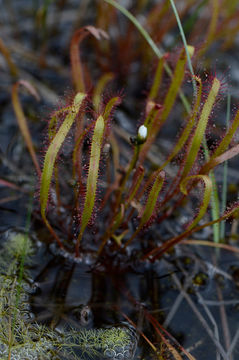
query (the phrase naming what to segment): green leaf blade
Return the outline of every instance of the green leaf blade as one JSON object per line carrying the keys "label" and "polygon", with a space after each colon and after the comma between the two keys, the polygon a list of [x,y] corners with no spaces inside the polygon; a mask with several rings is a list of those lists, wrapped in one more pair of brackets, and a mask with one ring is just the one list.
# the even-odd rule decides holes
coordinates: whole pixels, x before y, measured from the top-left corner
{"label": "green leaf blade", "polygon": [[40,195],[41,215],[47,226],[49,228],[50,224],[48,222],[46,218],[46,210],[48,202],[50,186],[57,155],[69,131],[82,104],[86,97],[86,95],[82,93],[78,93],[75,97],[74,102],[68,113],[65,118],[65,119],[57,132],[54,137],[47,151],[44,159],[44,163],[42,173],[40,189]]}
{"label": "green leaf blade", "polygon": [[215,77],[213,80],[212,85],[207,98],[203,106],[198,123],[196,127],[195,132],[188,150],[188,153],[184,168],[182,177],[185,178],[190,171],[195,161],[201,146],[202,141],[205,133],[209,118],[216,100],[220,90],[221,84],[220,80]]}
{"label": "green leaf blade", "polygon": [[86,190],[86,194],[85,198],[83,211],[81,219],[81,226],[77,241],[76,248],[76,256],[80,255],[79,254],[79,244],[81,240],[83,234],[90,220],[92,215],[95,202],[96,193],[98,176],[99,170],[99,165],[100,161],[102,144],[103,140],[105,127],[105,123],[104,119],[101,114],[97,119],[95,124],[92,141],[91,148],[89,168],[87,180]]}

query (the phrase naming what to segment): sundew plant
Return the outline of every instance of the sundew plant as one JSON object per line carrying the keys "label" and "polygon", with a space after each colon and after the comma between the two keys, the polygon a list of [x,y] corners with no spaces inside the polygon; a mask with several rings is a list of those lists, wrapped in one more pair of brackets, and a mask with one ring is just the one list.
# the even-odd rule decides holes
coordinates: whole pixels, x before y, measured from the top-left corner
{"label": "sundew plant", "polygon": [[[43,160],[43,165],[40,169],[17,94],[18,85],[23,84],[35,96],[35,92],[26,81],[18,82],[13,89],[12,95],[14,108],[24,137],[37,171],[40,182],[40,210],[42,218],[52,237],[62,249],[69,251],[79,257],[85,250],[93,250],[98,257],[108,248],[112,251],[123,252],[136,247],[144,258],[155,259],[194,232],[233,216],[239,207],[236,203],[223,213],[215,212],[212,221],[204,223],[203,219],[214,199],[213,208],[217,205],[215,201],[216,185],[212,171],[215,167],[238,154],[239,147],[232,142],[239,124],[239,111],[233,116],[227,129],[209,150],[205,140],[210,138],[211,125],[215,120],[216,109],[219,101],[224,95],[225,80],[215,74],[208,76],[206,81],[198,74],[188,71],[188,66],[209,46],[214,28],[209,32],[204,48],[200,50],[186,44],[176,51],[163,55],[149,35],[129,12],[113,1],[107,1],[112,7],[112,15],[119,8],[138,29],[150,46],[156,56],[156,64],[144,102],[143,116],[136,126],[134,134],[125,134],[128,140],[127,160],[121,152],[123,142],[115,130],[114,118],[117,110],[125,100],[119,88],[113,96],[105,95],[114,77],[112,72],[103,72],[94,86],[89,70],[82,64],[79,46],[84,39],[92,37],[105,44],[109,41],[109,36],[105,30],[92,26],[86,26],[76,31],[71,40],[70,51],[72,78],[76,93],[61,107],[50,115],[48,123],[47,146]],[[179,234],[161,244],[145,245],[144,232],[152,225],[169,219],[192,195],[197,198],[197,207],[191,210],[191,218]],[[164,159],[152,164],[149,160],[152,148],[156,146],[162,130],[167,126],[176,106],[180,101],[186,110],[180,112],[182,127],[173,141],[173,145]],[[193,90],[187,97],[184,92],[190,81]],[[174,175],[169,174],[168,169],[171,164],[174,168]]]}
{"label": "sundew plant", "polygon": [[[41,214],[46,225],[61,248],[75,248],[75,255],[79,257],[80,247],[84,244],[87,248],[87,242],[83,240],[90,223],[105,221],[105,229],[98,230],[95,236],[97,246],[99,255],[110,240],[114,240],[116,249],[125,249],[134,242],[140,241],[143,232],[154,222],[158,222],[168,217],[197,187],[200,191],[198,210],[194,212],[184,232],[169,240],[160,247],[151,251],[150,256],[160,254],[197,229],[198,224],[207,211],[213,190],[213,184],[209,174],[215,167],[238,153],[238,145],[228,149],[238,126],[239,116],[237,112],[229,128],[220,141],[210,152],[208,157],[203,156],[202,145],[205,137],[209,132],[208,127],[215,107],[223,92],[224,82],[214,74],[204,84],[199,74],[193,78],[196,84],[196,95],[193,101],[190,112],[186,115],[184,128],[175,140],[175,144],[165,161],[153,170],[147,165],[147,157],[162,127],[167,121],[177,98],[181,94],[183,83],[188,80],[186,52],[183,48],[178,54],[167,91],[161,103],[158,102],[158,94],[163,81],[166,58],[162,57],[158,62],[150,90],[145,102],[144,118],[141,125],[135,129],[135,136],[131,138],[132,154],[127,166],[121,167],[120,144],[116,143],[112,119],[117,107],[122,100],[120,96],[116,96],[100,103],[92,119],[86,120],[88,108],[96,108],[94,101],[102,83],[102,78],[96,87],[94,97],[85,92],[77,92],[71,103],[54,113],[50,119],[48,131],[49,145],[45,155],[41,178],[40,194]],[[73,184],[73,198],[70,198],[70,204],[60,200],[61,196],[62,178],[58,160],[61,148],[72,130],[74,141],[69,158],[72,170],[68,183]],[[53,207],[56,214],[59,206],[65,208],[64,216],[73,216],[73,221],[68,221],[67,237],[55,230],[47,214],[51,212],[51,195],[54,190],[56,194],[56,202]],[[166,167],[181,153],[181,159],[175,177],[170,181]],[[232,215],[237,208],[235,206],[213,222],[218,222]],[[73,62],[73,75],[81,73],[75,69],[81,68],[80,59]],[[129,224],[137,216],[136,230],[132,231]],[[108,158],[104,160],[106,148],[108,151]],[[108,210],[107,220],[103,217]],[[82,145],[87,141],[87,149]],[[122,172],[117,173],[120,167]]]}

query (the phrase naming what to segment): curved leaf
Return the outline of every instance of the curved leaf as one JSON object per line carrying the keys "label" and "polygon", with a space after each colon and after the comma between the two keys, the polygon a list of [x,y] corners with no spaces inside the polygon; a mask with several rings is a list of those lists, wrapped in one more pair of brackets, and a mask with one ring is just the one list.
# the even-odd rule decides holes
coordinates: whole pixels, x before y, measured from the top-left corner
{"label": "curved leaf", "polygon": [[35,89],[28,81],[24,80],[20,80],[14,84],[12,90],[12,102],[18,123],[20,129],[25,141],[38,175],[39,177],[41,176],[41,172],[40,168],[34,148],[31,136],[28,127],[27,123],[21,104],[19,100],[18,91],[20,85],[24,86],[38,101],[39,97]]}
{"label": "curved leaf", "polygon": [[187,229],[192,229],[202,218],[205,214],[207,210],[210,201],[212,190],[212,182],[210,178],[208,176],[204,175],[195,175],[187,177],[181,182],[180,186],[180,190],[184,193],[182,194],[187,195],[188,193],[186,188],[188,183],[192,180],[196,180],[197,185],[198,181],[202,181],[204,184],[204,191],[202,203],[200,206],[199,211],[196,217],[192,222]]}
{"label": "curved leaf", "polygon": [[71,41],[70,48],[70,54],[72,70],[73,81],[75,86],[76,91],[83,92],[85,92],[85,85],[82,66],[80,56],[79,45],[84,38],[90,34],[94,36],[94,37],[100,41],[101,37],[108,38],[107,34],[104,30],[95,28],[94,26],[86,26],[77,30],[74,34]]}
{"label": "curved leaf", "polygon": [[152,187],[150,191],[140,219],[140,222],[136,231],[126,243],[124,247],[125,248],[129,245],[138,234],[149,222],[151,220],[157,206],[157,202],[159,193],[162,188],[165,179],[165,175],[164,171],[158,170],[153,174],[152,179],[153,177],[153,182]]}

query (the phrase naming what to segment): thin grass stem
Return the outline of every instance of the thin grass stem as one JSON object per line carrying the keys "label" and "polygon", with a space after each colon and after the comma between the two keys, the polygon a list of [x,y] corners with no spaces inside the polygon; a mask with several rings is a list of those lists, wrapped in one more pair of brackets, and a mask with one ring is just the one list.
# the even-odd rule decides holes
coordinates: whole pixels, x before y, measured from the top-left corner
{"label": "thin grass stem", "polygon": [[[113,0],[103,0],[106,2],[110,4],[116,8],[124,14],[135,26],[145,39],[157,57],[160,59],[162,58],[164,54],[162,53],[148,33],[142,26],[136,18],[126,9]],[[191,109],[190,105],[187,99],[180,89],[179,94],[180,98],[188,114],[189,112],[190,114]],[[171,79],[173,75],[173,74],[171,69],[167,63],[166,61],[164,65],[165,70],[169,76]]]}
{"label": "thin grass stem", "polygon": [[184,46],[187,58],[188,66],[192,76],[192,82],[193,86],[194,98],[196,98],[197,94],[197,86],[195,78],[194,71],[192,65],[191,58],[189,53],[188,46],[185,35],[180,18],[176,8],[175,4],[173,0],[170,0],[171,5],[177,22],[180,33]]}
{"label": "thin grass stem", "polygon": [[[227,186],[228,166],[228,161],[224,161],[223,176],[222,194],[221,207],[221,213],[223,213],[224,212],[226,208],[227,196]],[[227,104],[226,123],[226,127],[228,131],[229,125],[230,114],[231,102],[231,97],[229,93],[228,92],[227,100]],[[220,238],[222,241],[225,237],[225,221],[222,221],[220,224]]]}
{"label": "thin grass stem", "polygon": [[158,58],[160,58],[164,55],[163,54],[159,49],[148,33],[142,26],[136,18],[126,9],[122,6],[117,3],[116,1],[112,0],[103,0],[106,2],[110,4],[122,12],[135,26],[145,39],[148,43]]}
{"label": "thin grass stem", "polygon": [[[211,197],[211,209],[212,219],[214,220],[219,218],[220,214],[220,208],[219,199],[216,181],[215,176],[213,171],[210,171],[209,176],[212,182],[213,189]],[[213,239],[215,243],[219,243],[220,241],[220,223],[216,223],[214,224],[213,225]]]}

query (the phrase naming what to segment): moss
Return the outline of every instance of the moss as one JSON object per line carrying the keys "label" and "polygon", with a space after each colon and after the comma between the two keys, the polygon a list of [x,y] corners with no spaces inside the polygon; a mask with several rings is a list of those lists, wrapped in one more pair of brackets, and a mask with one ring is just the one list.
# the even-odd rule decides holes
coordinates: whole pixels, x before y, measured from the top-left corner
{"label": "moss", "polygon": [[33,251],[29,238],[20,234],[9,237],[0,253],[1,270],[0,279],[0,360],[8,360],[10,355],[11,360],[39,360],[76,359],[80,360],[89,359],[133,359],[137,341],[134,330],[125,325],[116,327],[77,331],[73,329],[65,331],[61,333],[38,324],[29,322],[32,317],[30,312],[29,299],[29,295],[32,291],[31,287],[25,279],[27,277],[25,267],[24,270],[24,275],[22,279],[18,278],[19,268],[22,264],[21,259],[23,255],[28,263],[29,262]]}
{"label": "moss", "polygon": [[90,356],[97,359],[100,357],[106,359],[110,358],[115,359],[117,358],[122,359],[132,359],[133,355],[135,351],[136,343],[136,338],[134,332],[132,332],[130,328],[121,326],[119,327],[115,327],[103,329],[97,329],[77,331],[71,331],[68,335],[64,337],[65,343],[66,348],[64,352],[77,352],[77,349],[80,349],[82,356]]}

